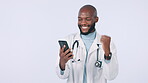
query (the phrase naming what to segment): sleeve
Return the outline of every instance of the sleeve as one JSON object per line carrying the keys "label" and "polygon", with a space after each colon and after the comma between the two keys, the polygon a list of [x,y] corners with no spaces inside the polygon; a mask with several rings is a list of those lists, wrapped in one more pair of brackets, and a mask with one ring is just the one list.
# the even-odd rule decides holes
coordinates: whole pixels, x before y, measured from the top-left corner
{"label": "sleeve", "polygon": [[115,79],[118,74],[118,66],[117,55],[117,51],[115,46],[111,40],[110,48],[112,53],[112,56],[110,60],[109,59],[109,63],[104,62],[103,67],[103,72],[105,79],[110,80],[111,80]]}
{"label": "sleeve", "polygon": [[[69,77],[70,73],[70,69],[69,60],[66,64],[65,69],[66,70],[62,71],[59,65],[59,61],[60,57],[58,55],[56,65],[56,72],[59,78],[63,79],[67,79]],[[66,40],[70,48],[71,46],[71,42],[69,41],[71,41],[73,36],[71,35],[67,36],[65,38],[61,39],[58,40]]]}
{"label": "sleeve", "polygon": [[66,70],[62,71],[59,65],[59,57],[58,57],[56,65],[56,72],[59,78],[64,79],[68,78],[69,74],[69,73],[70,69],[69,71],[68,61],[66,64],[65,69]]}
{"label": "sleeve", "polygon": [[106,64],[110,63],[110,60],[104,60]]}

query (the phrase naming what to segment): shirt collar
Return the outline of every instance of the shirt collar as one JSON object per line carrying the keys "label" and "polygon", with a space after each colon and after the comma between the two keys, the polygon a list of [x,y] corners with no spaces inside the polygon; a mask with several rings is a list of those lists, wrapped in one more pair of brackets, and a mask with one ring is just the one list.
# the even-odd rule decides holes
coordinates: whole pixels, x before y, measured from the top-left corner
{"label": "shirt collar", "polygon": [[[74,42],[76,39],[79,43],[80,48],[81,47],[85,47],[85,44],[84,46],[81,36],[80,38],[80,33],[78,33],[75,35]],[[96,36],[93,43],[94,43],[96,47],[98,47],[97,44],[100,44],[101,45],[100,39],[101,37],[102,36],[95,31]]]}
{"label": "shirt collar", "polygon": [[95,31],[91,33],[90,33],[87,35],[80,34],[81,38],[84,39],[88,39],[92,40],[93,39],[94,40],[96,36],[96,31]]}

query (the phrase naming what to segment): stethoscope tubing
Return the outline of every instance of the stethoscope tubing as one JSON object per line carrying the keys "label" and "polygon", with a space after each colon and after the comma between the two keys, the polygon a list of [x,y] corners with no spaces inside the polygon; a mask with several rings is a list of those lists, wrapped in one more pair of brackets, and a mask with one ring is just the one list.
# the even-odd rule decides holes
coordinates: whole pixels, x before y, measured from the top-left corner
{"label": "stethoscope tubing", "polygon": [[[100,67],[101,68],[102,65],[102,61],[99,60],[99,46],[100,46],[100,44],[97,44],[98,47],[98,49],[97,49],[97,57],[96,58],[97,58],[97,60],[95,64],[96,67]],[[76,54],[77,54],[77,50],[78,50],[79,44],[78,40],[75,40],[75,42],[73,43],[73,45],[72,45],[72,49],[74,51],[75,44],[77,44],[77,50],[76,50]],[[72,60],[72,63],[76,62],[76,60],[74,59]],[[81,61],[80,58],[77,61]],[[96,64],[96,63],[98,63]],[[97,64],[99,64],[97,65]],[[99,66],[98,66],[99,65]]]}

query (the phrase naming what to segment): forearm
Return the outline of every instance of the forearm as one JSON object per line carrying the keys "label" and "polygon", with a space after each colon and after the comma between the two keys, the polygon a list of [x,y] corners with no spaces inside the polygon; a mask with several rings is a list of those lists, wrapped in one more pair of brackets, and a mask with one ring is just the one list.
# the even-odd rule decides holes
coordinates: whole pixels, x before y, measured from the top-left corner
{"label": "forearm", "polygon": [[60,67],[59,62],[59,60],[57,65],[56,63],[56,72],[59,78],[64,79],[68,78],[69,74],[69,68],[68,64],[65,64],[65,69],[63,71]]}
{"label": "forearm", "polygon": [[108,80],[112,80],[117,76],[118,72],[118,63],[117,59],[115,55],[112,55],[112,57],[109,63],[104,62],[103,68],[104,70],[103,69],[104,75],[104,77]]}
{"label": "forearm", "polygon": [[59,65],[60,68],[63,72],[65,69],[65,63],[61,63],[63,62],[60,60]]}
{"label": "forearm", "polygon": [[[103,68],[104,76],[107,80],[112,80],[117,76],[118,72],[118,66],[117,55],[117,51],[114,45],[115,44],[111,44],[111,50],[110,48],[111,56],[110,60],[109,61],[108,59],[109,63],[104,62]],[[105,59],[104,60],[105,62]]]}

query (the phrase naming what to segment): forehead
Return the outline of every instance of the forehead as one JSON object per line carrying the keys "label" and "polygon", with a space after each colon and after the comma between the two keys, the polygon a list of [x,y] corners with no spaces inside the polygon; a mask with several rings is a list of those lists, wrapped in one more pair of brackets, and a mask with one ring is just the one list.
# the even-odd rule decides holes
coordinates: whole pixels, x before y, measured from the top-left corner
{"label": "forehead", "polygon": [[90,10],[80,10],[78,16],[79,17],[93,17],[94,12]]}

